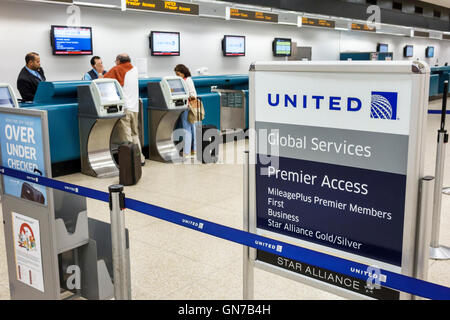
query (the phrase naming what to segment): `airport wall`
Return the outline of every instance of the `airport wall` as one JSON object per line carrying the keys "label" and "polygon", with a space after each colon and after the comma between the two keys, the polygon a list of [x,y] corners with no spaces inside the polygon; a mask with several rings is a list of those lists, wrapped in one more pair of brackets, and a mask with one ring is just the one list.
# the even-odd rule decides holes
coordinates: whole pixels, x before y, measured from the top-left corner
{"label": "airport wall", "polygon": [[[394,60],[403,60],[403,46],[414,44],[414,57],[409,59],[423,59],[431,65],[442,65],[450,60],[450,41],[414,38],[359,32],[332,30],[307,27],[299,28],[292,26],[195,17],[132,11],[122,12],[118,10],[88,7],[81,7],[81,25],[93,27],[93,53],[102,57],[106,69],[112,68],[117,53],[128,52],[135,62],[137,58],[146,60],[148,76],[162,76],[173,73],[174,66],[179,63],[185,63],[195,76],[195,70],[202,67],[207,67],[210,74],[246,74],[252,61],[282,61],[286,58],[273,57],[271,46],[273,38],[278,37],[292,38],[299,46],[312,46],[312,60],[338,60],[341,51],[376,51],[377,42],[389,43],[389,51],[394,51]],[[0,82],[10,83],[15,87],[17,76],[24,63],[24,57],[27,52],[34,51],[39,53],[48,80],[80,80],[84,73],[90,69],[90,56],[69,57],[53,56],[50,41],[50,25],[66,25],[69,17],[66,11],[67,5],[6,0],[0,2],[0,38],[2,42],[2,61],[0,65]],[[151,57],[148,37],[151,30],[156,31],[177,31],[181,33],[181,55],[177,57]],[[224,57],[221,48],[221,39],[226,35],[246,35],[246,57]],[[425,50],[427,46],[435,46],[435,58],[425,59]]]}

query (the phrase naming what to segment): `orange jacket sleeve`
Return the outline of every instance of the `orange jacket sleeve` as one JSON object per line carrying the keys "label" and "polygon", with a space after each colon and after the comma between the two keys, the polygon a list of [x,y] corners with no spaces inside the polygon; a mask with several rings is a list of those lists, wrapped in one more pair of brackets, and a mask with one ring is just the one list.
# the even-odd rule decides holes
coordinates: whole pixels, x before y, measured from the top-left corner
{"label": "orange jacket sleeve", "polygon": [[116,66],[114,67],[104,75],[104,78],[109,78],[116,79],[120,84],[122,87],[124,84],[124,77],[118,71],[118,67]]}

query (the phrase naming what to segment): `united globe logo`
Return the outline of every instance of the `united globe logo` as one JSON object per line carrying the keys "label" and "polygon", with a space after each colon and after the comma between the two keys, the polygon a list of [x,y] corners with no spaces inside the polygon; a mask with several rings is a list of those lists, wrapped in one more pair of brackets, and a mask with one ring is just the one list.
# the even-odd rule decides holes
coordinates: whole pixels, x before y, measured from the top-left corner
{"label": "united globe logo", "polygon": [[374,119],[380,119],[397,120],[397,107],[398,93],[392,92],[372,92],[371,105],[371,112],[370,117]]}

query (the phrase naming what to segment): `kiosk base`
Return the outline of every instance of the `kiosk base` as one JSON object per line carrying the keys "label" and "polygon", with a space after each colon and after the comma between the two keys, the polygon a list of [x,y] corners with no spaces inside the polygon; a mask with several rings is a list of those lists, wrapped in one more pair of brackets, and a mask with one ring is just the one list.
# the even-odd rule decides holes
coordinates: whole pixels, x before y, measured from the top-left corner
{"label": "kiosk base", "polygon": [[81,158],[81,172],[87,175],[100,178],[104,178],[115,177],[119,175],[119,170],[111,152],[110,145],[110,137],[116,123],[119,119],[118,117],[110,118],[96,118],[79,116],[79,119]]}
{"label": "kiosk base", "polygon": [[149,119],[148,123],[149,127],[149,143],[150,147],[149,154],[149,159],[161,162],[182,162],[183,158],[180,156],[179,151],[175,145],[172,135],[177,121],[181,114],[187,108],[173,109],[169,109],[159,110],[161,109],[148,108]]}

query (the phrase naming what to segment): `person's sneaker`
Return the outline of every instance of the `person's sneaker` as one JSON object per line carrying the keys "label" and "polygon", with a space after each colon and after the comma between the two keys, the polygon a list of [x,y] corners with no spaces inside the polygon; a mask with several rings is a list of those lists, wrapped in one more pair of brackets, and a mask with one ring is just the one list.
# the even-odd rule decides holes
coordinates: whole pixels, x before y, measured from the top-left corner
{"label": "person's sneaker", "polygon": [[191,156],[195,156],[196,155],[196,151],[192,151],[191,154]]}

